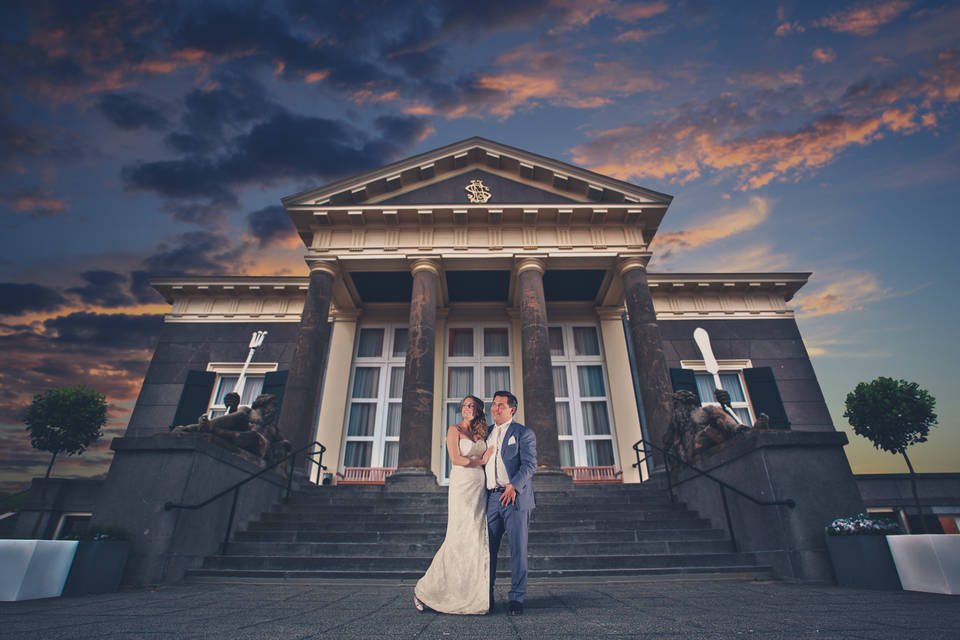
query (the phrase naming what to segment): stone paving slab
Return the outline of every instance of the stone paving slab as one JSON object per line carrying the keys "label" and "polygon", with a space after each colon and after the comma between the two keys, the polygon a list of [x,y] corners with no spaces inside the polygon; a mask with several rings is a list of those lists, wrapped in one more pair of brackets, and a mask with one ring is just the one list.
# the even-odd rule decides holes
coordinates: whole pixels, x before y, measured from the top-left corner
{"label": "stone paving slab", "polygon": [[124,590],[115,594],[0,603],[0,636],[5,640],[117,639],[162,638],[254,640],[289,639],[500,639],[646,638],[656,640],[719,639],[804,640],[808,639],[895,640],[914,639],[932,640],[960,638],[960,597],[909,592],[876,591],[776,582],[582,582],[531,584],[523,617],[506,616],[506,586],[497,588],[497,611],[490,616],[457,616],[414,611],[411,584],[189,584]]}

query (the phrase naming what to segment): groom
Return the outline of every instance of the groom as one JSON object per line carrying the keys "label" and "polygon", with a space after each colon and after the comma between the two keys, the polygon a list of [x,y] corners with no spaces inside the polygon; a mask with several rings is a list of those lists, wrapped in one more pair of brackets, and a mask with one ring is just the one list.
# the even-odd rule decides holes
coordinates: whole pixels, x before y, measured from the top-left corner
{"label": "groom", "polygon": [[533,431],[512,420],[518,405],[516,397],[508,391],[497,391],[494,395],[491,410],[495,425],[487,439],[488,446],[496,446],[496,454],[485,464],[485,470],[488,494],[487,512],[490,552],[490,607],[493,611],[493,587],[496,575],[497,557],[504,531],[508,534],[511,556],[511,588],[508,594],[510,615],[522,615],[527,581],[527,544],[530,516],[535,505],[532,478],[537,466],[536,439]]}

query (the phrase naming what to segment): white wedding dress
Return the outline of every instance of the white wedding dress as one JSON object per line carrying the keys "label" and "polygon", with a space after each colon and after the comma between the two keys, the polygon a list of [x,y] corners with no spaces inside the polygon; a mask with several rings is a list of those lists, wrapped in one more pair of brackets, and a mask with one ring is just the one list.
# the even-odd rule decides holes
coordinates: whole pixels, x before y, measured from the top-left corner
{"label": "white wedding dress", "polygon": [[[489,607],[490,562],[486,510],[487,495],[484,468],[453,465],[451,469],[448,496],[448,519],[445,538],[426,573],[417,583],[415,589],[415,596],[428,607],[439,612],[455,614],[485,614]],[[475,459],[481,458],[487,447],[483,440],[475,442],[460,438],[459,445],[462,455]]]}

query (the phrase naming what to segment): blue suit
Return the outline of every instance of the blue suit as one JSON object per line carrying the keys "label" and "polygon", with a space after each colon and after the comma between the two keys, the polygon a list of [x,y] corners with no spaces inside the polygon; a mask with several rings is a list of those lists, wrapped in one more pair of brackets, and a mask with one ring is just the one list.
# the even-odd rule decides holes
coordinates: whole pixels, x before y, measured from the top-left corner
{"label": "blue suit", "polygon": [[503,493],[490,491],[488,495],[487,512],[490,552],[491,575],[490,579],[491,607],[493,603],[493,586],[496,574],[497,557],[504,532],[508,534],[511,556],[511,588],[508,595],[509,600],[523,603],[525,597],[527,580],[527,545],[530,517],[535,504],[532,479],[537,466],[536,439],[533,431],[516,422],[512,422],[508,427],[502,441],[502,450],[496,455],[501,455],[510,483],[517,491],[516,502],[510,506],[503,506],[499,501]]}

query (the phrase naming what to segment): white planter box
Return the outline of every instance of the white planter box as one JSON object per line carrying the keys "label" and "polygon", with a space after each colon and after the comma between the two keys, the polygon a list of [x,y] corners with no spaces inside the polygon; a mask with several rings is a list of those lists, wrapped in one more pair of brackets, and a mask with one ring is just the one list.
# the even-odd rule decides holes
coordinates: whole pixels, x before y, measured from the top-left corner
{"label": "white planter box", "polygon": [[887,536],[887,540],[902,586],[904,590],[960,595],[960,535],[929,534]]}
{"label": "white planter box", "polygon": [[25,600],[60,596],[73,561],[79,543],[74,541],[28,540],[0,540],[0,601]]}

